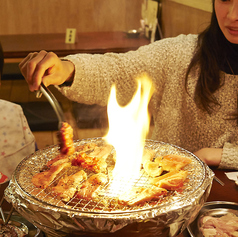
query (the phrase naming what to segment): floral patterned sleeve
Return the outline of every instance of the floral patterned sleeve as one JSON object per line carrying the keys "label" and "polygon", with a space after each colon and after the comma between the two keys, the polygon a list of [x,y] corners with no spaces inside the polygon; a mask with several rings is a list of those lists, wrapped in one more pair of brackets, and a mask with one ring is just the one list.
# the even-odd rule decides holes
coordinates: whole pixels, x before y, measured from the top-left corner
{"label": "floral patterned sleeve", "polygon": [[31,154],[35,151],[35,139],[28,125],[28,123],[23,113],[22,108],[18,105],[4,100],[0,100],[0,183],[3,183],[10,179],[13,172],[20,161],[25,157]]}

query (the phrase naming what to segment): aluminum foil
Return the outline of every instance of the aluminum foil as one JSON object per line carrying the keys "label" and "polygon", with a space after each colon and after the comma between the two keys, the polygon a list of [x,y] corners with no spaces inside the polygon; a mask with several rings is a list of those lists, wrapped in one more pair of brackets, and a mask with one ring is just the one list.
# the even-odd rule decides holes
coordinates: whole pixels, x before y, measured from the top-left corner
{"label": "aluminum foil", "polygon": [[[90,205],[82,209],[69,206],[62,202],[51,197],[44,197],[43,201],[40,194],[35,195],[33,185],[31,181],[32,176],[40,171],[46,162],[59,154],[59,146],[52,146],[46,149],[38,151],[30,156],[25,158],[17,167],[8,186],[5,191],[5,198],[8,202],[12,203],[17,212],[34,225],[43,231],[49,236],[126,236],[135,237],[143,236],[172,237],[182,233],[189,224],[193,221],[204,204],[210,192],[214,174],[207,165],[202,162],[195,156],[191,153],[179,147],[165,143],[150,140],[146,140],[146,148],[156,150],[156,156],[171,154],[185,155],[193,161],[185,168],[189,173],[188,178],[189,180],[183,192],[174,194],[164,199],[163,202],[157,205],[147,205],[120,210],[99,210],[90,208]],[[76,146],[91,142],[95,142],[99,144],[104,143],[103,138],[94,138],[74,142]]]}

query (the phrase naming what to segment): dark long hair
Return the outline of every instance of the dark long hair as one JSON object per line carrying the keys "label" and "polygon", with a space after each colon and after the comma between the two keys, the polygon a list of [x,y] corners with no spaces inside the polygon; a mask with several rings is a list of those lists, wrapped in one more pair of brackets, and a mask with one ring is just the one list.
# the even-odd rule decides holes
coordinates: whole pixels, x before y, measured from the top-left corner
{"label": "dark long hair", "polygon": [[187,89],[188,77],[190,72],[197,66],[200,68],[198,81],[196,86],[195,91],[194,99],[196,104],[199,108],[204,110],[210,113],[214,110],[214,105],[219,105],[219,104],[214,95],[214,92],[218,90],[222,86],[223,82],[220,76],[220,71],[224,64],[226,63],[227,53],[226,47],[223,47],[228,43],[220,28],[216,17],[214,5],[214,0],[213,1],[213,9],[211,17],[211,23],[203,32],[199,34],[198,39],[197,45],[194,56],[191,61],[186,73],[186,87]]}

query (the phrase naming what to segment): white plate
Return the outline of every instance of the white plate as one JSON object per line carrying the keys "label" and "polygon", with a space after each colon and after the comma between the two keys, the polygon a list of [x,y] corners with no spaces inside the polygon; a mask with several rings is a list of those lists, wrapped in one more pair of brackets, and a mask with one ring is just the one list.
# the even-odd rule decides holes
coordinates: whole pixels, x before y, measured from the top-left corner
{"label": "white plate", "polygon": [[201,222],[201,218],[205,216],[220,217],[225,215],[229,213],[232,213],[238,216],[238,203],[232,202],[214,201],[216,202],[208,202],[204,204],[197,217],[188,227],[188,231],[191,236],[192,237],[203,237],[203,235],[200,231]]}

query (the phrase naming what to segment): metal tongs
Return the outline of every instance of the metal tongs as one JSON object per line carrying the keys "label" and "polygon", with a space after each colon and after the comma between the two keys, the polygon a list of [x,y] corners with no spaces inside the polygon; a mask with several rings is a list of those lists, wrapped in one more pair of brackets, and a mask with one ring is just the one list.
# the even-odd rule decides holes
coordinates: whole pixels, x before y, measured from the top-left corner
{"label": "metal tongs", "polygon": [[222,186],[226,185],[220,180],[220,179],[215,176],[214,175],[214,180],[220,184]]}
{"label": "metal tongs", "polygon": [[58,118],[59,122],[58,129],[60,130],[62,123],[66,121],[65,118],[63,111],[59,103],[55,97],[49,89],[42,83],[41,82],[40,89],[41,90],[36,91],[36,97],[39,98],[43,95],[42,94],[45,96],[53,108]]}

